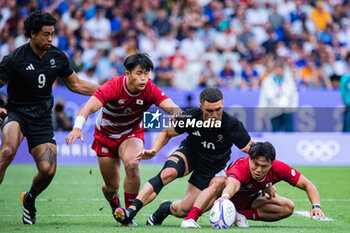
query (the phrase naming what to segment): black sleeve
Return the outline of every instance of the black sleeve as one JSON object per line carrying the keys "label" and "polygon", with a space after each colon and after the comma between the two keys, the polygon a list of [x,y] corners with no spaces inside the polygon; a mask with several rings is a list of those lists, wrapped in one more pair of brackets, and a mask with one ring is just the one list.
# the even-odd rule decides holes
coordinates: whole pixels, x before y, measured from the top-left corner
{"label": "black sleeve", "polygon": [[10,59],[8,56],[5,56],[2,60],[0,64],[0,79],[6,83],[10,80],[11,74],[13,74],[12,70],[11,69],[13,66],[13,64],[11,64]]}
{"label": "black sleeve", "polygon": [[61,58],[63,61],[63,65],[60,71],[59,72],[58,76],[61,77],[66,77],[70,76],[73,72],[73,70],[70,66],[69,60],[66,55],[65,55],[62,51]]}
{"label": "black sleeve", "polygon": [[250,135],[249,134],[243,124],[243,123],[238,120],[237,120],[236,124],[233,127],[231,133],[231,135],[233,139],[234,144],[240,149],[242,150],[243,149],[247,146],[251,139]]}

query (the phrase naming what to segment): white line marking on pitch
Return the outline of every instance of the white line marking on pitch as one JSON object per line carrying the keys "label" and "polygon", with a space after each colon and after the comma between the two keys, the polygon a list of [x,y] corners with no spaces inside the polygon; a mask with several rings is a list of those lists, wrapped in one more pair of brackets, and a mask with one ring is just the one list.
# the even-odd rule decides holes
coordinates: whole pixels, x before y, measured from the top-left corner
{"label": "white line marking on pitch", "polygon": [[[109,214],[59,214],[43,215],[39,214],[36,216],[47,217],[101,217],[112,216]],[[19,217],[23,215],[11,215],[3,214],[5,215],[0,215],[0,217]],[[139,214],[142,216],[150,216],[150,214]]]}
{"label": "white line marking on pitch", "polygon": [[[302,216],[309,218],[310,218],[310,212],[308,211],[301,210],[303,211],[294,211],[293,216],[294,214]],[[334,221],[334,219],[326,217],[323,219],[319,219],[319,221]]]}
{"label": "white line marking on pitch", "polygon": [[[36,200],[41,202],[54,201],[84,201],[99,201],[106,202],[106,199],[102,198],[90,198],[84,199],[78,198],[80,199],[68,198],[37,198]],[[174,201],[179,200],[179,198],[167,198],[167,200]],[[122,198],[121,196],[120,200],[124,200],[123,196]]]}
{"label": "white line marking on pitch", "polygon": [[[327,202],[334,202],[338,201],[343,202],[349,202],[350,200],[350,199],[344,199],[338,198],[340,199],[332,198],[323,198],[322,201]],[[304,199],[290,199],[297,202],[302,201],[308,201],[310,200],[306,198]]]}

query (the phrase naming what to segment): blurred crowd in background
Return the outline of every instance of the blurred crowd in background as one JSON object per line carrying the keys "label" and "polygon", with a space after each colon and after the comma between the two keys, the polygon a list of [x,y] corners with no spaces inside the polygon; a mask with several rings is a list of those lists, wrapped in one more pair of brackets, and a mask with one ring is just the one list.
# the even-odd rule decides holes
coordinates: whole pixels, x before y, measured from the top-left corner
{"label": "blurred crowd in background", "polygon": [[[259,88],[262,82],[272,71],[277,60],[283,62],[285,71],[293,77],[298,89],[318,87],[329,88],[338,88],[340,76],[349,72],[350,46],[350,2],[346,0],[232,0],[40,0],[0,0],[0,59],[27,41],[23,33],[23,21],[33,10],[38,9],[51,13],[58,21],[53,44],[67,53],[73,67],[80,78],[101,84],[113,77],[124,74],[123,60],[126,56],[136,51],[147,52],[155,63],[155,70],[152,74],[152,78],[157,85],[191,89],[201,86],[212,87]],[[61,85],[58,78],[57,85]]]}

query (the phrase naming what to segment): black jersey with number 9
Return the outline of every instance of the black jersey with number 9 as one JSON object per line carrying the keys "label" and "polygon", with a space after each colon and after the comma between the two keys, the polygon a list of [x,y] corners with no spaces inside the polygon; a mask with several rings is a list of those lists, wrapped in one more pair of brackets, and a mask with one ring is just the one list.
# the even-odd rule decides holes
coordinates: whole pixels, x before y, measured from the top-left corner
{"label": "black jersey with number 9", "polygon": [[69,64],[69,61],[66,55],[56,47],[52,46],[49,49],[41,59],[38,55],[34,53],[29,43],[28,43],[16,49],[8,55],[4,57],[0,64],[0,79],[8,84],[7,90],[8,98],[8,102],[6,108],[32,118],[50,117],[53,104],[52,86],[57,77],[69,77],[73,72]]}

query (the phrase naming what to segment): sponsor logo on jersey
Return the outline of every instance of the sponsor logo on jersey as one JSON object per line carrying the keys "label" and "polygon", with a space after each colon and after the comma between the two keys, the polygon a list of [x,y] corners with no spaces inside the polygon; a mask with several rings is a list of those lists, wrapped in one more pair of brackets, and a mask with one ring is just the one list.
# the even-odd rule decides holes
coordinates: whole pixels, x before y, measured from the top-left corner
{"label": "sponsor logo on jersey", "polygon": [[201,137],[201,135],[198,129],[197,131],[196,131],[192,133],[193,135]]}
{"label": "sponsor logo on jersey", "polygon": [[119,99],[118,102],[119,105],[124,105],[125,103],[125,99]]}
{"label": "sponsor logo on jersey", "polygon": [[35,70],[35,69],[32,63],[26,67],[26,70]]}
{"label": "sponsor logo on jersey", "polygon": [[251,189],[253,186],[253,184],[248,184],[247,187],[249,189]]}
{"label": "sponsor logo on jersey", "polygon": [[124,112],[125,114],[129,114],[132,113],[132,109],[130,108],[125,108]]}
{"label": "sponsor logo on jersey", "polygon": [[271,185],[272,187],[272,182],[266,184],[266,188],[270,187]]}

